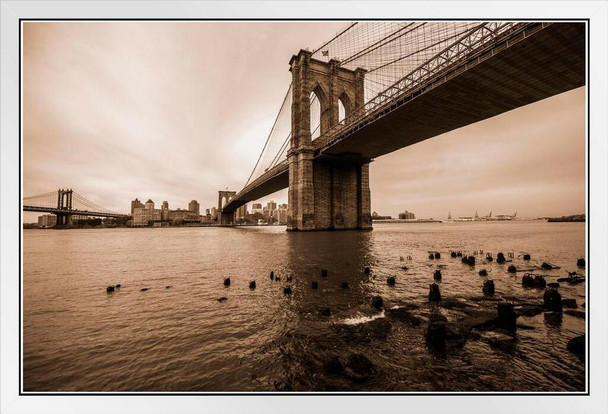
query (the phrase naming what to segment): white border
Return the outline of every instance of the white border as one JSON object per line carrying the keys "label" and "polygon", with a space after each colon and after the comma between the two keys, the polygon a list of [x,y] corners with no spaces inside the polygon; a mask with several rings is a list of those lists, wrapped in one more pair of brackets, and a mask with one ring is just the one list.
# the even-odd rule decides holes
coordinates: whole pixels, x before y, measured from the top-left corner
{"label": "white border", "polygon": [[[331,411],[366,412],[389,408],[419,412],[448,411],[452,413],[518,412],[585,413],[608,413],[608,397],[607,320],[608,268],[606,256],[607,246],[607,137],[606,115],[608,108],[606,96],[608,5],[607,1],[521,2],[268,2],[49,2],[3,1],[1,5],[1,168],[0,229],[1,233],[0,324],[1,353],[0,358],[0,413],[37,412],[61,413],[110,412],[157,413],[166,412],[249,412],[253,413]],[[382,397],[361,395],[353,396],[290,395],[265,397],[248,395],[230,396],[18,396],[18,369],[19,307],[18,282],[20,229],[18,224],[21,212],[16,210],[19,199],[18,97],[19,67],[18,18],[380,18],[444,18],[515,19],[590,18],[591,61],[590,70],[590,132],[591,144],[588,159],[590,163],[591,201],[587,213],[593,224],[590,249],[587,256],[593,289],[589,294],[588,304],[592,317],[587,331],[591,333],[590,351],[592,356],[590,396],[495,396],[487,395],[465,396],[396,396],[388,394]]]}

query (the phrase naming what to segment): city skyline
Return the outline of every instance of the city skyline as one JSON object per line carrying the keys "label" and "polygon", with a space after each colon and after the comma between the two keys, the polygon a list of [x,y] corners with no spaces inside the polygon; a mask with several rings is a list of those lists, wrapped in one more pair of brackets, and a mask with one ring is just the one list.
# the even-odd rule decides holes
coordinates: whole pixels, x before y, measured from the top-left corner
{"label": "city skyline", "polygon": [[[148,194],[151,199],[172,199],[176,205],[186,205],[194,197],[204,206],[214,206],[218,189],[240,190],[254,165],[290,80],[287,62],[301,48],[315,48],[344,27],[344,22],[322,23],[25,23],[24,31],[24,195],[33,195],[69,185],[110,209],[124,213],[133,194]],[[446,217],[449,210],[454,215],[470,215],[476,210],[533,217],[582,213],[585,209],[585,93],[583,87],[422,142],[374,160],[370,166],[372,212],[395,216],[406,208],[421,217]],[[286,189],[259,200],[264,204],[272,198],[280,204],[287,201]],[[221,49],[212,42],[214,36],[223,36]]]}

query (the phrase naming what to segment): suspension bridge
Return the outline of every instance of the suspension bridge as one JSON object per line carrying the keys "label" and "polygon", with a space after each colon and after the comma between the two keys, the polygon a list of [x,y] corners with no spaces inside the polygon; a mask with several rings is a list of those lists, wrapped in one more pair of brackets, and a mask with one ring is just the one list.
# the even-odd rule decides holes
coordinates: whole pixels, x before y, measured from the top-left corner
{"label": "suspension bridge", "polygon": [[371,194],[369,186],[369,164],[373,159],[424,140],[585,85],[586,79],[585,52],[585,24],[572,22],[416,22],[359,22],[351,24],[330,40],[312,51],[302,50],[289,61],[292,80],[257,162],[242,189],[218,206],[221,211],[221,225],[233,225],[235,210],[244,204],[288,187],[288,230],[371,229]]}
{"label": "suspension bridge", "polygon": [[72,216],[115,218],[129,218],[131,216],[114,212],[88,200],[84,197],[71,189],[58,189],[60,190],[23,198],[23,211],[38,212],[57,215],[57,227],[69,225]]}

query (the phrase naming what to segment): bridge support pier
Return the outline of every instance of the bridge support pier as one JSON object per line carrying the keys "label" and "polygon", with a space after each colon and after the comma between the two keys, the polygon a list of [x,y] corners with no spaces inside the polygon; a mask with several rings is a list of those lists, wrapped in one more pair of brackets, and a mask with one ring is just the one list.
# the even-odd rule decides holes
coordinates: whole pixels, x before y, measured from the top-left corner
{"label": "bridge support pier", "polygon": [[57,218],[57,221],[55,225],[55,228],[59,228],[68,227],[71,225],[71,215],[67,214],[56,214]]}
{"label": "bridge support pier", "polygon": [[289,186],[289,214],[287,230],[296,231],[331,230],[346,230],[353,229],[368,230],[372,229],[371,212],[371,198],[369,184],[369,163],[348,161],[339,157],[334,160],[312,161],[312,151],[300,151],[299,153],[290,155]]}
{"label": "bridge support pier", "polygon": [[234,211],[230,212],[226,212],[222,211],[220,214],[220,226],[225,227],[231,227],[235,225],[235,213]]}

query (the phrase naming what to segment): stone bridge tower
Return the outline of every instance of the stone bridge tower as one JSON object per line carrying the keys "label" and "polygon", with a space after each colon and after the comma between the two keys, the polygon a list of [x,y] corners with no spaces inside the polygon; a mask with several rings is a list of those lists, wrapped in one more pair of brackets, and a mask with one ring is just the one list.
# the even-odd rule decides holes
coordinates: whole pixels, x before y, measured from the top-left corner
{"label": "stone bridge tower", "polygon": [[225,226],[230,226],[234,225],[235,213],[234,211],[226,212],[223,211],[223,207],[231,201],[235,196],[237,192],[235,191],[218,191],[218,205],[217,212],[220,224],[220,225]]}
{"label": "stone bridge tower", "polygon": [[348,70],[339,66],[339,61],[331,59],[328,63],[311,58],[312,52],[302,50],[289,61],[293,88],[291,145],[288,153],[289,173],[288,208],[288,230],[318,230],[371,229],[371,201],[369,185],[369,160],[363,159],[358,154],[341,154],[319,157],[313,161],[314,153],[311,131],[310,97],[313,91],[317,97],[321,108],[320,131],[321,137],[328,129],[339,123],[339,101],[343,104],[346,117],[364,104],[364,83],[365,69]]}

